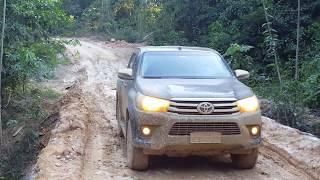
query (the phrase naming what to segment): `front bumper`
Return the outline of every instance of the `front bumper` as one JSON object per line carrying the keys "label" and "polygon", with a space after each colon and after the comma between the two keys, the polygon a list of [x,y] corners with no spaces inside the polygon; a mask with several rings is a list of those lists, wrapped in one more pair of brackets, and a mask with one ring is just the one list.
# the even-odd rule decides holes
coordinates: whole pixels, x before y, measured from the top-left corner
{"label": "front bumper", "polygon": [[[179,154],[183,153],[188,154],[209,154],[232,153],[239,154],[251,152],[251,149],[258,147],[261,143],[261,137],[252,137],[248,129],[248,126],[253,125],[259,125],[261,128],[261,116],[260,112],[246,113],[238,113],[231,115],[217,115],[213,116],[199,115],[181,115],[174,113],[153,113],[136,110],[134,116],[135,128],[133,128],[134,136],[133,144],[136,147],[142,148],[146,154],[166,154],[175,153]],[[222,135],[220,144],[196,144],[190,143],[190,135],[169,135],[170,130],[175,123],[180,122],[200,122],[232,122],[237,123],[241,133],[236,135]],[[150,136],[146,137],[142,135],[140,129],[141,126],[148,126],[152,128],[152,132]]]}

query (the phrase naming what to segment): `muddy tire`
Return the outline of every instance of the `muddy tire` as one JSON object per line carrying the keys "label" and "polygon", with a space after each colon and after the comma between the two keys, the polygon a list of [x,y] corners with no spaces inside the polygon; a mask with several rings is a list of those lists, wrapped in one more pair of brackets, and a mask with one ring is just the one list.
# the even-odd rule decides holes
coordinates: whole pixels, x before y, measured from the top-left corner
{"label": "muddy tire", "polygon": [[141,170],[146,170],[148,169],[149,161],[149,156],[144,154],[142,149],[134,147],[132,141],[133,137],[131,128],[131,124],[129,120],[128,124],[127,131],[127,140],[126,144],[127,156],[127,163],[128,167],[134,170],[138,170],[143,171]]}
{"label": "muddy tire", "polygon": [[258,148],[254,149],[253,149],[251,153],[247,154],[231,154],[232,163],[236,168],[241,169],[252,169],[255,165],[257,161],[258,155]]}
{"label": "muddy tire", "polygon": [[120,137],[124,137],[124,133],[123,133],[120,123],[121,119],[120,108],[120,104],[119,99],[117,94],[116,99],[116,116],[118,127],[118,131],[117,131]]}

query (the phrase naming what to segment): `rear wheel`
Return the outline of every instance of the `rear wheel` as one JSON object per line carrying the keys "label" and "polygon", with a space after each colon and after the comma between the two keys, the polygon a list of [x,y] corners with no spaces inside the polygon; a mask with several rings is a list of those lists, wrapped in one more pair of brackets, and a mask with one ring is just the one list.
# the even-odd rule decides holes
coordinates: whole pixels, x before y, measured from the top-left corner
{"label": "rear wheel", "polygon": [[118,127],[118,133],[120,137],[124,137],[124,133],[123,132],[120,124],[121,122],[121,117],[120,108],[120,104],[119,99],[117,94],[116,99],[116,116]]}
{"label": "rear wheel", "polygon": [[148,169],[149,161],[149,156],[144,154],[142,149],[134,147],[132,142],[133,140],[133,136],[132,134],[131,123],[129,119],[127,130],[127,141],[126,145],[127,153],[127,163],[128,167],[134,170],[144,170]]}
{"label": "rear wheel", "polygon": [[256,148],[252,150],[251,153],[247,154],[231,154],[232,163],[236,168],[243,169],[252,169],[255,165],[257,161],[258,155],[258,148]]}

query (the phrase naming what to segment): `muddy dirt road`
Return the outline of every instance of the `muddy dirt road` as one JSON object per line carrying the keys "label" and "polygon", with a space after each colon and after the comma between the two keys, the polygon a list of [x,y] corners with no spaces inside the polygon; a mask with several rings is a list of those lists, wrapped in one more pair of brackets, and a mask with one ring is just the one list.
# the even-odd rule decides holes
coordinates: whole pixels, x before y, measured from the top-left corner
{"label": "muddy dirt road", "polygon": [[[117,126],[115,116],[116,73],[121,68],[125,66],[132,51],[133,45],[122,43],[107,44],[102,42],[85,39],[80,39],[81,46],[67,46],[67,52],[72,60],[72,64],[58,68],[57,73],[57,78],[43,84],[66,94],[63,98],[57,126],[53,131],[48,146],[42,150],[34,171],[34,178],[39,179],[157,179],[283,179],[318,179],[320,166],[320,140],[309,135],[300,134],[295,130],[289,130],[280,134],[268,132],[264,134],[265,138],[265,145],[261,149],[257,167],[251,170],[237,170],[233,169],[228,158],[216,158],[210,159],[197,157],[183,158],[175,158],[159,157],[152,159],[150,170],[145,172],[138,172],[132,171],[126,167],[126,160],[123,154],[123,142],[117,133]],[[297,136],[306,143],[311,142],[312,146],[307,149],[298,149],[294,151],[295,147],[294,143],[281,144],[281,136],[286,136],[286,141],[291,140],[287,133],[297,133],[292,140],[297,139]],[[276,131],[283,127],[271,120],[267,119],[263,123],[269,123],[274,125],[267,125],[265,131],[271,130]],[[296,158],[296,153],[302,152],[309,154],[314,153],[309,157],[304,155],[303,159]],[[291,147],[292,155],[285,149]],[[313,162],[312,166],[308,166],[309,162]]]}

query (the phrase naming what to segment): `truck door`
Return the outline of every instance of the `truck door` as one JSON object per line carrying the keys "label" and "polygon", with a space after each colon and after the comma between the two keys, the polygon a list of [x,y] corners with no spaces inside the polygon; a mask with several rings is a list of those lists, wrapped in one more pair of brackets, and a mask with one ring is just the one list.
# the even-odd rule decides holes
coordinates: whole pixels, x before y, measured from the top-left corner
{"label": "truck door", "polygon": [[[121,100],[122,108],[121,106],[122,112],[125,118],[126,114],[126,111],[128,107],[128,93],[130,89],[133,85],[133,80],[128,80],[122,79],[121,98],[122,96]],[[133,69],[133,65],[136,59],[137,55],[137,53],[133,53],[128,64],[127,68]],[[133,77],[135,75],[134,71],[133,73]],[[125,120],[124,118],[121,120]]]}

